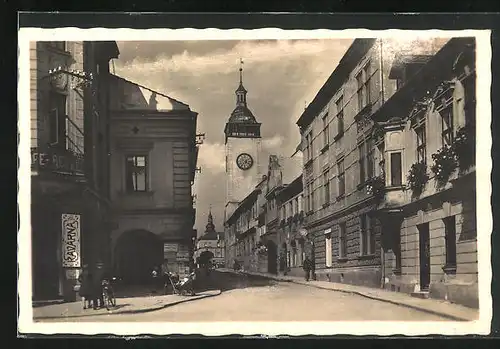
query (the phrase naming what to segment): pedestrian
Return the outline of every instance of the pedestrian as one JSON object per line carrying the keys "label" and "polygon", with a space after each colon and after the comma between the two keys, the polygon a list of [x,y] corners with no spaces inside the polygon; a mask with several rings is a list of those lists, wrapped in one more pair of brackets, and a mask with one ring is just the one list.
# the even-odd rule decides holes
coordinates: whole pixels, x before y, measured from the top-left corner
{"label": "pedestrian", "polygon": [[82,273],[78,276],[78,281],[80,284],[79,295],[81,296],[83,305],[83,309],[91,308],[92,298],[91,293],[92,281],[92,274],[89,269],[88,265],[84,265],[82,269]]}
{"label": "pedestrian", "polygon": [[98,309],[104,306],[104,301],[102,291],[102,282],[106,275],[103,264],[99,262],[100,263],[96,263],[94,275],[92,277],[92,285],[93,285],[92,289],[93,309]]}
{"label": "pedestrian", "polygon": [[303,269],[305,273],[305,280],[308,281],[309,281],[310,277],[310,273],[312,268],[311,261],[308,256],[306,256],[303,262]]}

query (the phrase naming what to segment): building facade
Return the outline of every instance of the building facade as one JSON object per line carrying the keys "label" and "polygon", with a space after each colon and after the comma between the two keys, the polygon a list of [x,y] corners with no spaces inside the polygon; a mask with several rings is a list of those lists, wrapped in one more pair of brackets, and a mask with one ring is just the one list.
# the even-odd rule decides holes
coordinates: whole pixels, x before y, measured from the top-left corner
{"label": "building facade", "polygon": [[307,254],[312,261],[312,246],[311,241],[307,240],[302,226],[304,220],[303,201],[303,185],[302,174],[289,184],[284,185],[277,195],[278,205],[280,213],[279,217],[280,219],[278,234],[279,258],[279,273],[296,276],[303,275],[302,265]]}
{"label": "building facade", "polygon": [[214,225],[211,210],[208,216],[208,220],[205,231],[202,236],[197,239],[194,254],[194,259],[198,266],[209,263],[213,266],[217,268],[225,267],[226,263],[225,254],[225,245],[224,232],[217,232]]}
{"label": "building facade", "polygon": [[380,199],[374,215],[382,224],[382,245],[384,252],[384,286],[388,289],[444,299],[478,308],[478,286],[475,178],[475,45],[474,38],[453,38],[427,62],[411,80],[404,80],[405,72],[410,66],[411,59],[400,59],[393,64],[391,78],[399,80],[399,90],[372,116],[376,123],[375,141],[385,160],[385,176],[379,189]]}
{"label": "building facade", "polygon": [[[343,57],[334,71],[297,122],[302,136],[304,157],[303,181],[306,218],[304,226],[314,243],[317,278],[339,282],[380,287],[383,282],[382,275],[381,224],[370,214],[377,206],[376,197],[370,189],[382,173],[385,166],[379,150],[374,144],[372,134],[374,126],[372,116],[396,90],[398,81],[389,79],[391,67],[384,53],[384,45],[390,45],[384,39],[356,39]],[[415,61],[409,73],[415,73],[425,63],[425,54],[420,61]],[[427,50],[435,52],[441,43],[429,43]]]}
{"label": "building facade", "polygon": [[108,131],[106,127],[109,117],[107,110],[106,77],[109,73],[109,61],[119,55],[116,42],[30,42],[31,96],[31,187],[32,193],[31,220],[33,299],[52,299],[61,297],[70,300],[75,298],[74,287],[81,267],[85,264],[93,266],[97,263],[106,263],[109,257],[109,228],[111,224],[107,186],[107,174],[108,167],[105,161],[107,152],[105,139]]}
{"label": "building facade", "polygon": [[111,119],[111,150],[110,154],[111,172],[111,204],[117,224],[112,234],[113,267],[125,282],[136,283],[146,282],[153,267],[166,264],[169,270],[180,273],[187,272],[192,261],[193,245],[195,238],[193,227],[195,218],[193,203],[192,187],[195,177],[198,152],[196,137],[197,113],[191,110],[188,105],[160,93],[113,75],[112,79],[113,91],[110,107]]}

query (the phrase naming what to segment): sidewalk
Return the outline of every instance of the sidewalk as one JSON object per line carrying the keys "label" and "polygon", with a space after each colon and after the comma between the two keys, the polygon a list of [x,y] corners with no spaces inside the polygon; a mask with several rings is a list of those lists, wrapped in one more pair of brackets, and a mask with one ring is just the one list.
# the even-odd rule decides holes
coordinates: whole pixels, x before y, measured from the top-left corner
{"label": "sidewalk", "polygon": [[[457,321],[471,321],[479,318],[479,310],[470,308],[445,301],[433,299],[422,299],[413,297],[404,293],[397,292],[393,292],[381,289],[359,286],[322,281],[312,281],[306,282],[303,278],[291,276],[280,276],[254,272],[244,272],[244,274],[262,277],[284,282],[291,282],[296,284],[328,290],[354,294],[375,300],[389,303],[425,312]],[[218,269],[218,271],[237,274],[239,273],[229,269]]]}
{"label": "sidewalk", "polygon": [[129,314],[142,313],[154,311],[179,304],[210,297],[213,297],[221,294],[221,290],[208,290],[210,291],[199,292],[194,296],[162,295],[145,297],[119,298],[116,299],[117,306],[113,309],[107,310],[105,308],[96,310],[90,309],[84,310],[82,307],[82,302],[75,302],[59,304],[55,304],[33,307],[33,317],[34,321],[42,321],[45,319],[64,319],[116,314]]}

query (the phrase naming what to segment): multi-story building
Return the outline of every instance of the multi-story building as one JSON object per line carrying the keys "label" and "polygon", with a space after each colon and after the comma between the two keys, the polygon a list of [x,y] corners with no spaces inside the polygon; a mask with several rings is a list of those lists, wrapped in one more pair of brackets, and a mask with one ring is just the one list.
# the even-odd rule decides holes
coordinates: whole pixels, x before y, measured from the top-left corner
{"label": "multi-story building", "polygon": [[111,120],[111,149],[109,159],[111,166],[111,204],[117,223],[112,232],[113,264],[117,273],[122,276],[125,282],[142,282],[147,280],[153,267],[166,264],[169,270],[184,273],[189,269],[192,258],[195,211],[193,205],[192,187],[195,177],[198,149],[196,137],[197,113],[191,110],[188,105],[160,93],[114,75],[110,77],[113,86],[110,106]]}
{"label": "multi-story building", "polygon": [[[380,286],[382,282],[382,267],[380,233],[380,223],[369,214],[376,208],[375,194],[368,189],[380,174],[384,165],[381,156],[372,136],[374,123],[370,116],[396,91],[397,81],[389,79],[390,65],[383,53],[385,40],[367,39],[356,39],[341,60],[336,68],[297,122],[302,136],[304,159],[303,181],[306,218],[304,226],[314,243],[314,257],[318,279],[327,279],[332,281],[375,286]],[[425,56],[421,60],[415,61],[408,73],[415,72],[425,63]],[[436,52],[439,43],[432,42],[427,45],[427,50]]]}
{"label": "multi-story building", "polygon": [[216,232],[212,214],[210,210],[208,217],[208,219],[205,231],[202,236],[197,239],[194,254],[194,259],[199,266],[209,262],[216,267],[225,267],[225,255],[224,232]]}
{"label": "multi-story building", "polygon": [[404,79],[413,57],[403,56],[398,58],[392,66],[390,77],[399,81],[397,92],[372,116],[377,124],[374,141],[382,156],[385,175],[378,186],[374,186],[379,195],[378,207],[374,215],[382,223],[384,259],[384,286],[389,289],[445,299],[471,306],[478,307],[478,286],[475,177],[475,44],[474,38],[453,38],[445,45],[410,79]]}
{"label": "multi-story building", "polygon": [[120,55],[115,42],[34,42],[30,43],[31,95],[31,191],[31,221],[33,299],[52,299],[60,297],[72,300],[75,296],[74,287],[80,268],[85,264],[94,265],[99,262],[107,263],[109,256],[109,230],[110,226],[107,153],[108,114],[106,77],[109,73],[109,60]]}
{"label": "multi-story building", "polygon": [[311,244],[306,238],[303,233],[302,224],[304,220],[304,212],[302,208],[303,192],[302,188],[303,184],[302,175],[300,175],[289,184],[285,184],[277,195],[278,205],[280,212],[279,218],[280,218],[278,237],[279,255],[279,272],[285,274],[302,276],[302,267],[306,254],[313,255],[310,250]]}

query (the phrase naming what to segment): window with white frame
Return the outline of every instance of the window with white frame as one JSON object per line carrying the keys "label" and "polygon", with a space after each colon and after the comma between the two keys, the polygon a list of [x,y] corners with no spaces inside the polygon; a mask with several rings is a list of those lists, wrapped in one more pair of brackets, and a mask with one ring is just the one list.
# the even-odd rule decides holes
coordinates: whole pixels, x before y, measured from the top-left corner
{"label": "window with white frame", "polygon": [[417,162],[426,164],[426,127],[425,116],[423,115],[416,120],[413,128],[416,136],[416,152]]}
{"label": "window with white frame", "polygon": [[343,101],[343,96],[341,96],[337,99],[336,103],[337,117],[336,115],[337,121],[337,136],[340,137],[344,132],[344,120]]}
{"label": "window with white frame", "polygon": [[328,116],[328,112],[322,117],[323,129],[323,147],[325,147],[329,145],[329,131]]}
{"label": "window with white frame", "polygon": [[324,192],[324,203],[325,205],[330,203],[330,187],[329,172],[328,170],[323,173]]}
{"label": "window with white frame", "polygon": [[342,159],[337,162],[338,180],[338,195],[341,196],[345,195],[345,174],[344,163],[344,159]]}
{"label": "window with white frame", "polygon": [[360,111],[370,103],[371,99],[370,93],[371,93],[370,89],[371,75],[371,69],[370,62],[367,62],[363,68],[356,77],[357,85],[358,109]]}
{"label": "window with white frame", "polygon": [[448,145],[446,146],[451,146],[454,136],[454,128],[453,111],[452,104],[444,109],[440,112],[441,118],[441,137],[443,146]]}
{"label": "window with white frame", "polygon": [[331,229],[329,229],[325,231],[325,263],[326,267],[332,267],[333,263],[332,253],[333,251],[332,242]]}

